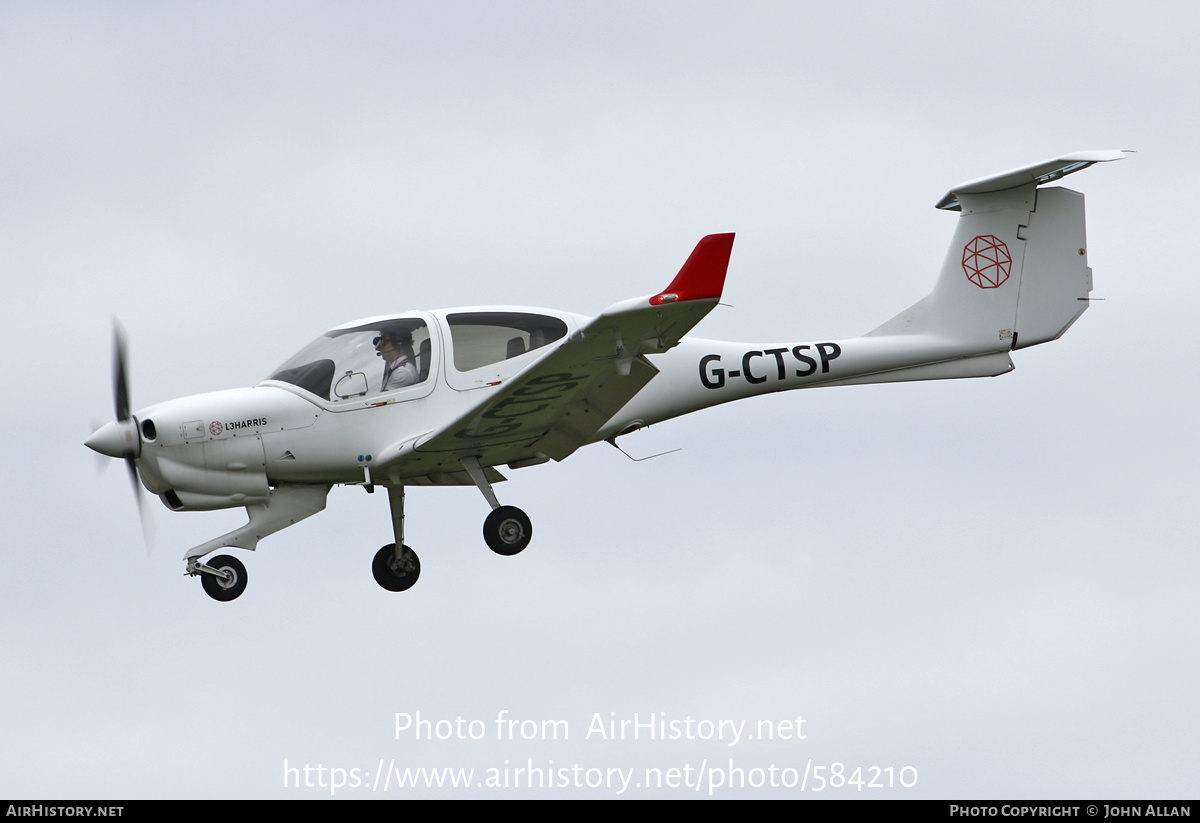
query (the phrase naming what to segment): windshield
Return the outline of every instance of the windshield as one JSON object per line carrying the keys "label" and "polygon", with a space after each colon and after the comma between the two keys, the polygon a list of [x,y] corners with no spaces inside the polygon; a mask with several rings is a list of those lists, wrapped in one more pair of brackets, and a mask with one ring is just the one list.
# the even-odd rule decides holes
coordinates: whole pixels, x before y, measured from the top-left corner
{"label": "windshield", "polygon": [[428,328],[420,318],[402,318],[377,321],[373,324],[327,332],[302,349],[273,372],[267,379],[290,383],[327,401],[335,402],[388,392],[427,381],[429,374],[431,349]]}

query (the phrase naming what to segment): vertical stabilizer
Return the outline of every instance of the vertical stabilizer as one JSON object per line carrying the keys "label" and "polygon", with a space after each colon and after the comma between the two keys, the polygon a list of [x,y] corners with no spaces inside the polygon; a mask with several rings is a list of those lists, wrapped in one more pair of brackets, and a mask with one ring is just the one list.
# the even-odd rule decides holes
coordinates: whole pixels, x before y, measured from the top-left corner
{"label": "vertical stabilizer", "polygon": [[1009,351],[1057,339],[1087,307],[1092,271],[1087,267],[1083,195],[1067,189],[1037,187],[1094,164],[1124,158],[1123,151],[1101,151],[1077,153],[956,186],[939,201],[938,208],[962,212],[933,292],[866,336],[925,335],[959,357]]}

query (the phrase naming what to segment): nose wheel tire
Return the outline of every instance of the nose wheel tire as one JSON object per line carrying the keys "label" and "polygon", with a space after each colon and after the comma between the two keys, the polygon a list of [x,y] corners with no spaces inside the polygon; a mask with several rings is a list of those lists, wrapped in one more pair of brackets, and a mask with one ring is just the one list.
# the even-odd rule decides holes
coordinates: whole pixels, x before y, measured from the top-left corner
{"label": "nose wheel tire", "polygon": [[496,553],[505,556],[516,555],[527,547],[532,537],[532,527],[528,517],[521,509],[511,506],[502,506],[493,510],[486,519],[483,528],[485,542]]}
{"label": "nose wheel tire", "polygon": [[404,546],[401,558],[397,559],[395,549],[395,543],[383,547],[376,553],[372,565],[373,574],[377,583],[387,591],[398,592],[407,590],[416,583],[420,573],[420,564],[418,556],[411,548]]}
{"label": "nose wheel tire", "polygon": [[245,567],[239,560],[231,556],[221,555],[207,561],[206,565],[221,572],[220,576],[202,572],[201,577],[202,585],[206,593],[215,600],[225,602],[234,600],[245,591],[248,580]]}

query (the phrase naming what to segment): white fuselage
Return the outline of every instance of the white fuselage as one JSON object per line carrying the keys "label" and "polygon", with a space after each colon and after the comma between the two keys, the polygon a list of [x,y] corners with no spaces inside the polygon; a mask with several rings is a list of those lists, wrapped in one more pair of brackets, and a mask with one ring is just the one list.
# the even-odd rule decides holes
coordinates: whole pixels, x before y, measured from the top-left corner
{"label": "white fuselage", "polygon": [[[452,311],[424,314],[430,333],[428,374],[422,382],[393,391],[327,400],[288,382],[272,379],[259,386],[185,397],[139,411],[143,434],[139,467],[144,485],[173,509],[217,509],[266,501],[271,487],[281,482],[318,484],[388,482],[396,484],[463,483],[465,478],[419,468],[414,476],[396,455],[501,389],[503,384],[562,343],[587,319],[559,312],[526,310],[562,320],[568,332],[557,342],[473,369],[456,369],[452,338],[445,319]],[[659,373],[592,438],[593,442],[714,405],[770,392],[847,383],[1001,374],[1012,366],[998,339],[995,352],[970,351],[946,345],[924,334],[772,345],[732,343],[685,338],[672,350],[647,357]],[[516,446],[505,462],[539,463],[545,458]],[[153,437],[146,437],[148,420]]]}

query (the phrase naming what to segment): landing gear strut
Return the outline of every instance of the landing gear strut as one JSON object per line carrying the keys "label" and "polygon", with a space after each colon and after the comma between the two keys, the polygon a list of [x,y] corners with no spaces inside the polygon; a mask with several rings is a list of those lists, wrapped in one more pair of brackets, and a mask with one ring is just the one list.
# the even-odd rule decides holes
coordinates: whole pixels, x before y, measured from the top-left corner
{"label": "landing gear strut", "polygon": [[377,583],[387,591],[398,592],[407,590],[415,584],[420,574],[420,562],[416,553],[404,544],[404,506],[405,492],[403,486],[393,486],[388,488],[395,542],[382,547],[375,555],[372,565],[373,574]]}

